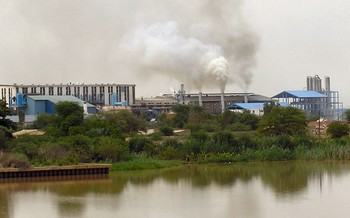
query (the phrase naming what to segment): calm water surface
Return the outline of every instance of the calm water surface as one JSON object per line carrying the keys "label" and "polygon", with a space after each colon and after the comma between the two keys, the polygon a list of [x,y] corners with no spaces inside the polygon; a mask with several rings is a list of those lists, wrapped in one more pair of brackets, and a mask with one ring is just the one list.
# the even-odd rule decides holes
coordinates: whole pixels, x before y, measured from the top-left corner
{"label": "calm water surface", "polygon": [[305,217],[350,217],[350,163],[279,162],[281,163],[256,163],[221,165],[190,165],[175,169],[129,172],[113,172],[108,176],[59,177],[55,178],[40,178],[21,180],[0,180],[0,218],[81,217],[87,218],[124,217],[196,217],[200,218],[211,217],[296,217],[300,218]]}

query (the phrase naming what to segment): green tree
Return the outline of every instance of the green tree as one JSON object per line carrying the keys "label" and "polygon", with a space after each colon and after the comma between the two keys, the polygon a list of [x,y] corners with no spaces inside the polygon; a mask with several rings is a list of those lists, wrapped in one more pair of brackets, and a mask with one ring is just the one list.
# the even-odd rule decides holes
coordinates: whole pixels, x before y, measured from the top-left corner
{"label": "green tree", "polygon": [[266,102],[268,103],[264,103],[264,105],[263,110],[265,115],[266,115],[272,111],[272,108],[279,106],[274,102]]}
{"label": "green tree", "polygon": [[56,127],[57,127],[62,131],[64,135],[68,135],[69,129],[74,126],[78,126],[83,123],[84,115],[84,111],[82,106],[75,102],[70,102],[67,101],[63,102],[59,102],[55,105],[55,109],[57,114],[57,119],[53,122],[56,122]]}
{"label": "green tree", "polygon": [[307,121],[304,113],[300,110],[296,108],[292,107],[273,107],[269,113],[264,115],[261,119],[259,123],[258,130],[261,133],[265,135],[301,135],[306,134]]}
{"label": "green tree", "polygon": [[0,100],[0,126],[3,126],[9,129],[16,129],[16,125],[11,120],[7,119],[5,119],[5,117],[12,114],[12,110],[8,107],[6,101],[2,100]]}
{"label": "green tree", "polygon": [[172,110],[176,113],[176,115],[173,120],[173,124],[174,126],[179,128],[183,128],[186,123],[187,125],[189,115],[190,107],[189,105],[184,105],[178,104],[174,106],[173,106]]}
{"label": "green tree", "polygon": [[188,122],[194,124],[201,124],[205,122],[208,118],[209,116],[207,112],[205,111],[204,107],[200,106],[192,106],[189,111],[188,118]]}
{"label": "green tree", "polygon": [[349,136],[350,129],[349,125],[338,121],[333,121],[327,128],[327,134],[330,135],[331,138],[340,138],[345,136]]}
{"label": "green tree", "polygon": [[232,111],[226,110],[227,111],[223,111],[225,112],[221,114],[217,117],[219,123],[220,123],[221,128],[225,129],[227,127],[235,122],[239,121],[238,120],[238,116],[237,113],[236,113]]}
{"label": "green tree", "polygon": [[36,117],[38,118],[33,122],[32,127],[33,128],[39,129],[43,129],[53,123],[54,123],[54,117],[53,115],[45,114],[40,114]]}
{"label": "green tree", "polygon": [[11,109],[7,107],[7,105],[6,101],[2,100],[0,100],[0,115],[1,119],[5,119],[6,116],[11,115]]}
{"label": "green tree", "polygon": [[59,102],[55,105],[55,109],[58,116],[65,118],[69,116],[77,116],[83,119],[84,111],[82,106],[75,102],[63,101],[65,102]]}
{"label": "green tree", "polygon": [[136,115],[129,111],[125,110],[122,110],[114,114],[107,114],[106,119],[110,119],[110,121],[114,122],[117,128],[122,132],[131,135],[138,132],[139,131],[145,131],[147,130],[147,126],[145,120],[139,119]]}
{"label": "green tree", "polygon": [[347,109],[345,112],[346,119],[349,124],[350,122],[350,109]]}
{"label": "green tree", "polygon": [[257,115],[253,114],[248,111],[246,111],[244,112],[238,116],[238,122],[245,125],[250,127],[252,130],[256,130],[258,126],[259,121],[259,117]]}

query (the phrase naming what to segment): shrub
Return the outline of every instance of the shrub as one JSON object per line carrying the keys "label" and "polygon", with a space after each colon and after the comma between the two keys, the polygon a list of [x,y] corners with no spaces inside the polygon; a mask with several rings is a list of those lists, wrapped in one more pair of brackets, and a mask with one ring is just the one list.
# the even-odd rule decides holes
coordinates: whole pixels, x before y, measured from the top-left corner
{"label": "shrub", "polygon": [[179,159],[180,158],[180,154],[179,150],[171,146],[167,146],[169,147],[166,147],[162,153],[162,156],[164,159],[171,160]]}
{"label": "shrub", "polygon": [[214,134],[212,138],[213,144],[214,146],[218,146],[221,148],[221,152],[235,152],[238,148],[237,143],[235,139],[233,134],[229,132],[218,132]]}
{"label": "shrub", "polygon": [[0,165],[1,165],[5,168],[18,168],[25,169],[31,166],[28,160],[23,154],[13,153],[6,153],[2,155],[0,159]]}
{"label": "shrub", "polygon": [[124,155],[125,157],[128,152],[127,147],[124,142],[119,140],[107,137],[103,137],[99,138],[98,142],[95,147],[95,151],[96,159],[99,161],[107,161],[116,162],[122,160]]}
{"label": "shrub", "polygon": [[241,152],[242,151],[248,149],[254,149],[258,148],[258,144],[255,138],[254,138],[253,134],[243,133],[245,134],[240,134],[237,139],[237,142],[239,146]]}
{"label": "shrub", "polygon": [[82,163],[84,163],[91,162],[92,158],[93,149],[91,140],[89,137],[81,135],[77,135],[75,136],[71,136],[67,137],[66,142],[66,143],[70,143],[68,144],[71,155],[75,155],[79,157],[79,161]]}
{"label": "shrub", "polygon": [[132,137],[129,142],[129,150],[132,152],[139,153],[144,151],[146,145],[148,144],[152,144],[152,142],[149,138],[141,136],[134,136],[136,137]]}
{"label": "shrub", "polygon": [[12,134],[9,129],[5,128],[7,127],[0,126],[0,150],[6,148],[6,143],[12,138]]}
{"label": "shrub", "polygon": [[331,138],[340,138],[345,136],[349,136],[350,128],[348,125],[349,124],[345,124],[338,121],[335,121],[330,124],[327,129],[327,134],[329,134]]}
{"label": "shrub", "polygon": [[160,141],[162,139],[163,133],[161,132],[156,132],[150,135],[150,139],[153,141]]}
{"label": "shrub", "polygon": [[160,127],[160,132],[162,132],[165,136],[169,136],[173,135],[173,129],[171,127],[167,126],[162,126],[164,127]]}

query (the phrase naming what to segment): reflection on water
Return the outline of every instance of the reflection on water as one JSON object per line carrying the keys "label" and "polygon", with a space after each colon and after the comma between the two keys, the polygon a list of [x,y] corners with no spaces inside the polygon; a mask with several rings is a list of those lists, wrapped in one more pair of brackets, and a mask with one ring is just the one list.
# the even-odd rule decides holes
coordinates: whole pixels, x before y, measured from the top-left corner
{"label": "reflection on water", "polygon": [[0,217],[126,217],[295,217],[299,212],[301,217],[329,217],[333,209],[341,217],[346,217],[350,214],[345,203],[350,197],[345,190],[349,189],[350,181],[350,163],[275,162],[273,163],[253,163],[222,165],[190,165],[174,169],[124,172],[113,172],[109,175],[84,175],[78,176],[0,179]]}

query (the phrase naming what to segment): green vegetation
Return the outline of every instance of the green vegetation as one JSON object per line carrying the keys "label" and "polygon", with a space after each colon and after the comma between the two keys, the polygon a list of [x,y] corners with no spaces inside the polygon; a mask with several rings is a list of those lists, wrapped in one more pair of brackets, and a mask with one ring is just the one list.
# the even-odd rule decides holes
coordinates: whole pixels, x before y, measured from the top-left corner
{"label": "green vegetation", "polygon": [[350,128],[348,124],[339,122],[340,121],[335,121],[330,124],[327,129],[327,135],[328,133],[331,137],[332,138],[336,138],[347,137],[349,136]]}
{"label": "green vegetation", "polygon": [[[284,108],[274,105],[266,105],[267,112],[263,117],[259,117],[247,112],[239,113],[228,111],[216,116],[206,113],[202,106],[176,105],[173,110],[178,114],[173,118],[168,118],[163,114],[158,114],[157,123],[147,122],[145,116],[137,116],[131,112],[126,110],[115,113],[101,113],[84,118],[83,111],[76,103],[62,102],[56,105],[57,115],[39,115],[32,127],[40,129],[47,133],[42,136],[34,136],[26,135],[13,139],[11,133],[14,129],[7,126],[0,126],[0,167],[21,167],[49,165],[63,165],[83,163],[113,163],[113,170],[152,169],[175,166],[185,162],[212,163],[247,161],[261,161],[304,160],[345,160],[350,159],[349,125],[338,122],[332,123],[327,130],[328,136],[314,136],[308,133],[306,118],[303,112],[291,107]],[[182,127],[188,130],[186,134],[178,134],[173,130]],[[141,135],[149,128],[155,128],[155,133],[148,135]]]}
{"label": "green vegetation", "polygon": [[137,159],[133,160],[125,162],[126,161],[115,163],[112,166],[111,171],[120,171],[135,170],[156,169],[166,168],[180,166],[184,163],[183,162],[178,160],[161,160],[146,158],[140,157]]}

